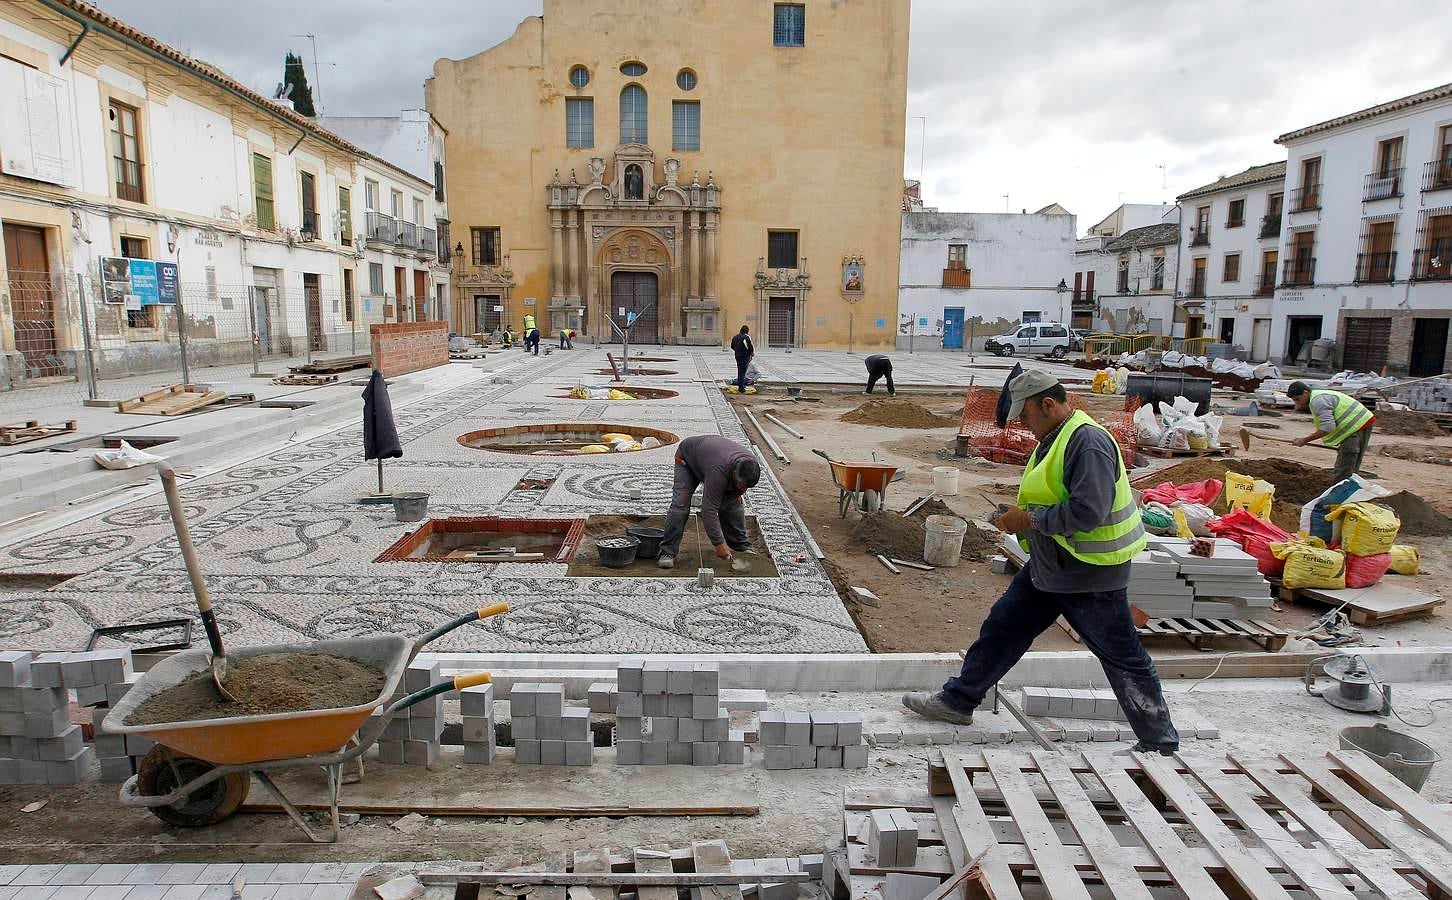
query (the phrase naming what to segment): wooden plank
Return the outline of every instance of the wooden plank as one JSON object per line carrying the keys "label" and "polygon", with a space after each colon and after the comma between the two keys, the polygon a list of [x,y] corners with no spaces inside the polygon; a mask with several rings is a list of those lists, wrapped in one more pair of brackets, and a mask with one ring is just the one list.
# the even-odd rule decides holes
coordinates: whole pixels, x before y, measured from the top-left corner
{"label": "wooden plank", "polygon": [[1112,795],[1129,822],[1177,886],[1189,897],[1225,899],[1225,895],[1200,863],[1131,778],[1119,759],[1100,753],[1084,753],[1084,760]]}
{"label": "wooden plank", "polygon": [[954,798],[944,797],[933,797],[931,801],[937,818],[940,833],[944,847],[955,870],[963,868],[969,858],[963,839],[956,826],[953,815],[953,811],[956,804]]}
{"label": "wooden plank", "polygon": [[942,846],[918,846],[914,863],[910,866],[882,866],[869,856],[870,850],[864,843],[847,843],[846,848],[850,872],[855,875],[883,876],[891,872],[938,877],[945,877],[952,874],[954,870],[947,850]]}
{"label": "wooden plank", "polygon": [[[907,813],[916,822],[918,829],[918,843],[931,845],[944,843],[944,835],[934,813]],[[850,840],[854,840],[857,835],[861,834],[861,829],[868,817],[868,813],[864,812],[844,810],[843,814],[844,832]],[[881,808],[898,808],[896,807],[877,807]]]}
{"label": "wooden plank", "polygon": [[924,791],[912,789],[845,789],[843,797],[844,809],[853,810],[863,810],[879,808],[904,808],[910,811],[925,812],[935,811],[937,807],[933,797]]}
{"label": "wooden plank", "polygon": [[182,384],[174,384],[169,386],[151,391],[134,398],[120,401],[117,406],[118,411],[125,412],[132,408],[149,403],[170,395],[181,392],[187,387]]}
{"label": "wooden plank", "polygon": [[1310,782],[1318,792],[1337,804],[1342,812],[1384,844],[1395,849],[1416,865],[1420,874],[1442,891],[1452,893],[1452,855],[1442,846],[1407,824],[1391,817],[1335,774],[1323,760],[1307,755],[1281,753],[1281,758]]}
{"label": "wooden plank", "polygon": [[1354,896],[1339,880],[1314,861],[1308,849],[1292,836],[1232,780],[1201,761],[1197,762],[1185,754],[1179,754],[1179,759],[1212,794],[1239,819],[1240,824],[1276,856],[1312,896],[1329,900],[1354,900]]}
{"label": "wooden plank", "polygon": [[[423,884],[451,884],[552,885],[558,886],[585,885],[643,886],[641,891],[670,891],[671,900],[675,898],[675,888],[722,884],[731,885],[756,882],[802,883],[812,881],[814,877],[806,871],[747,875],[743,873],[679,873],[671,871],[671,856],[669,851],[659,850],[664,855],[658,858],[633,857],[637,860],[637,872],[585,872],[535,871],[527,867],[510,871],[468,872],[423,871],[416,876]],[[639,866],[642,861],[649,863],[650,871],[641,873]]]}
{"label": "wooden plank", "polygon": [[[693,841],[691,848],[695,870],[697,874],[718,873],[730,873],[732,868],[730,852],[724,840]],[[702,886],[692,900],[739,900],[742,896],[739,884]]]}
{"label": "wooden plank", "polygon": [[998,900],[1009,898],[1022,898],[1017,882],[999,852],[1000,846],[978,800],[960,759],[955,755],[945,754],[944,762],[957,800],[953,814],[953,820],[969,857],[979,857],[979,866],[983,873],[983,882],[987,891]]}
{"label": "wooden plank", "polygon": [[1038,750],[1031,755],[1047,785],[1090,857],[1112,896],[1118,900],[1151,900],[1152,895],[1133,868],[1126,860],[1118,840],[1101,817],[1084,788],[1061,755]]}
{"label": "wooden plank", "polygon": [[1343,771],[1377,802],[1394,809],[1444,846],[1452,850],[1452,810],[1432,804],[1361,751],[1351,750],[1331,750],[1327,755],[1342,767]]}
{"label": "wooden plank", "polygon": [[1403,584],[1384,580],[1369,587],[1338,590],[1302,588],[1295,591],[1295,600],[1307,599],[1338,608],[1345,602],[1348,614],[1356,625],[1369,625],[1392,621],[1408,616],[1432,611],[1445,603],[1445,599],[1427,594]]}
{"label": "wooden plank", "polygon": [[1351,866],[1353,870],[1378,892],[1391,900],[1424,900],[1425,895],[1406,881],[1374,851],[1368,849],[1344,827],[1313,801],[1295,784],[1263,763],[1244,760],[1236,753],[1232,757],[1255,784],[1315,836],[1316,840],[1334,851]]}
{"label": "wooden plank", "polygon": [[984,758],[1029,852],[1044,884],[1052,898],[1068,898],[1072,900],[1089,900],[1089,893],[1073,866],[1066,861],[1063,845],[1017,765],[1009,764],[997,751],[984,751]]}

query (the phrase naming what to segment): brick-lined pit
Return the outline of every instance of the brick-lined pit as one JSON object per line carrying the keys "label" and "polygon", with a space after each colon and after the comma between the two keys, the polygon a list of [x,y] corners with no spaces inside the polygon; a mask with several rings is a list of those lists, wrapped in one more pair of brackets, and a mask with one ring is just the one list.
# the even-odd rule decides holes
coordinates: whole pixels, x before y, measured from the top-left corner
{"label": "brick-lined pit", "polygon": [[[626,377],[645,376],[662,376],[679,374],[675,371],[671,370],[641,369],[632,367],[630,371]],[[616,371],[609,368],[596,370],[596,374],[605,375],[617,375]]]}
{"label": "brick-lined pit", "polygon": [[[585,533],[586,519],[535,519],[492,517],[457,517],[430,519],[392,545],[376,558],[374,562],[499,562],[504,561],[562,563],[572,560]],[[473,550],[496,549],[513,545],[519,552],[540,552],[545,555],[539,560],[521,560],[473,558],[458,553]]]}
{"label": "brick-lined pit", "polygon": [[449,363],[447,323],[440,320],[409,323],[383,323],[370,325],[370,340],[373,366],[387,378]]}
{"label": "brick-lined pit", "polygon": [[[675,398],[679,396],[679,392],[673,390],[612,383],[608,387],[633,395],[637,400],[655,400]],[[573,397],[567,392],[556,396],[560,399],[589,399]]]}
{"label": "brick-lined pit", "polygon": [[601,436],[606,433],[628,434],[638,441],[654,436],[664,447],[678,442],[680,438],[676,434],[643,426],[600,423],[560,423],[514,426],[477,430],[459,436],[458,443],[468,448],[524,455],[563,455],[590,458],[591,454],[578,454],[578,449],[586,445],[603,443]]}

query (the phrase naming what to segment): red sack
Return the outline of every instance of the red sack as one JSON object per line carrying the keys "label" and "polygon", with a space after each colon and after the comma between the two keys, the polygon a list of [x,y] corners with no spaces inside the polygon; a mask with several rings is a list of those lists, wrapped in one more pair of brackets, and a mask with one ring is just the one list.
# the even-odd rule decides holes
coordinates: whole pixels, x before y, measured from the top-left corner
{"label": "red sack", "polygon": [[1345,579],[1347,588],[1357,588],[1368,587],[1378,582],[1388,570],[1391,563],[1390,552],[1368,556],[1357,556],[1346,553]]}
{"label": "red sack", "polygon": [[1171,507],[1177,502],[1190,502],[1211,506],[1219,496],[1223,488],[1223,482],[1216,479],[1209,479],[1200,482],[1182,485],[1177,485],[1167,482],[1142,491],[1143,502],[1155,501]]}
{"label": "red sack", "polygon": [[1237,508],[1226,515],[1210,521],[1207,527],[1217,536],[1232,540],[1258,561],[1258,571],[1265,576],[1280,575],[1284,569],[1285,561],[1274,556],[1268,545],[1291,540],[1294,536],[1268,521],[1255,516],[1243,508]]}

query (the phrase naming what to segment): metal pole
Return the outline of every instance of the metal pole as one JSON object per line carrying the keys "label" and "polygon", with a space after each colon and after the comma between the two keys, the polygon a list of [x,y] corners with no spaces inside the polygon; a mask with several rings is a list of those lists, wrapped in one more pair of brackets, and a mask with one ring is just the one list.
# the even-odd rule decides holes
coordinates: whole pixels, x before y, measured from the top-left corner
{"label": "metal pole", "polygon": [[381,456],[377,459],[377,462],[378,494],[384,494],[383,477],[383,460]]}
{"label": "metal pole", "polygon": [[98,398],[97,378],[91,344],[89,306],[84,286],[84,277],[79,271],[76,275],[82,330],[82,338],[88,385],[88,398],[94,400]]}
{"label": "metal pole", "polygon": [[252,376],[256,377],[260,375],[260,362],[259,358],[260,344],[260,338],[258,334],[255,314],[256,296],[256,287],[249,285],[247,289],[248,301],[248,328],[253,368]]}
{"label": "metal pole", "polygon": [[849,311],[849,325],[848,346],[847,351],[849,355],[853,354],[853,326],[854,314]]}
{"label": "metal pole", "polygon": [[186,317],[183,300],[183,291],[178,283],[176,294],[175,315],[176,316],[181,364],[182,380],[184,385],[190,385],[191,381],[189,372],[188,345],[186,322]]}
{"label": "metal pole", "polygon": [[[308,288],[304,285],[304,312],[306,339],[306,361],[310,366],[312,362],[313,342],[312,321],[310,312],[311,302],[311,298],[308,293]],[[320,297],[319,304],[321,304]]]}
{"label": "metal pole", "polygon": [[971,360],[975,353],[973,346],[975,327],[971,319],[969,322],[969,339],[967,349]]}
{"label": "metal pole", "polygon": [[914,352],[915,338],[917,323],[917,318],[915,313],[911,316],[909,336],[910,339],[909,344],[910,355]]}

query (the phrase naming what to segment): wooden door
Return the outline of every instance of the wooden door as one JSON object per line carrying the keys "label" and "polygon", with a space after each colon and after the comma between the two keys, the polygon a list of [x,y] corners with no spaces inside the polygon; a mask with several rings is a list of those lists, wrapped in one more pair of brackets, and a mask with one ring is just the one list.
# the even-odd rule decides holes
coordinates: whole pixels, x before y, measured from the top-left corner
{"label": "wooden door", "polygon": [[400,322],[405,321],[404,314],[406,298],[406,285],[405,270],[400,267],[394,267],[394,296],[395,300],[394,313],[394,322]]}
{"label": "wooden door", "polygon": [[323,330],[320,290],[320,275],[304,272],[303,280],[306,309],[308,337],[312,351],[321,351],[326,349],[326,342]]}
{"label": "wooden door", "polygon": [[1251,354],[1251,361],[1262,362],[1268,360],[1272,320],[1267,318],[1258,318],[1253,320],[1252,329]]}
{"label": "wooden door", "polygon": [[414,270],[413,274],[414,278],[413,302],[414,306],[414,321],[424,321],[428,319],[427,303],[428,299],[428,278],[427,273],[421,270]]}
{"label": "wooden door", "polygon": [[772,347],[795,347],[795,314],[796,302],[794,298],[773,297],[769,299],[767,346]]}
{"label": "wooden door", "polygon": [[1370,223],[1366,239],[1367,255],[1362,275],[1364,280],[1377,282],[1393,280],[1394,256],[1393,249],[1395,237],[1395,223],[1388,221]]}
{"label": "wooden door", "polygon": [[[611,293],[609,301],[609,312],[612,319],[621,329],[627,328],[633,312],[635,322],[629,336],[632,343],[659,344],[660,340],[658,321],[657,277],[654,273],[642,272],[614,272],[611,277]],[[611,342],[620,342],[620,333],[612,329]]]}
{"label": "wooden door", "polygon": [[35,378],[62,374],[64,368],[57,353],[55,310],[44,229],[6,223],[2,228],[16,345],[25,360],[28,377]]}
{"label": "wooden door", "polygon": [[1387,362],[1387,354],[1390,341],[1391,319],[1384,318],[1347,317],[1345,321],[1345,336],[1343,354],[1343,367],[1356,372],[1380,372]]}

